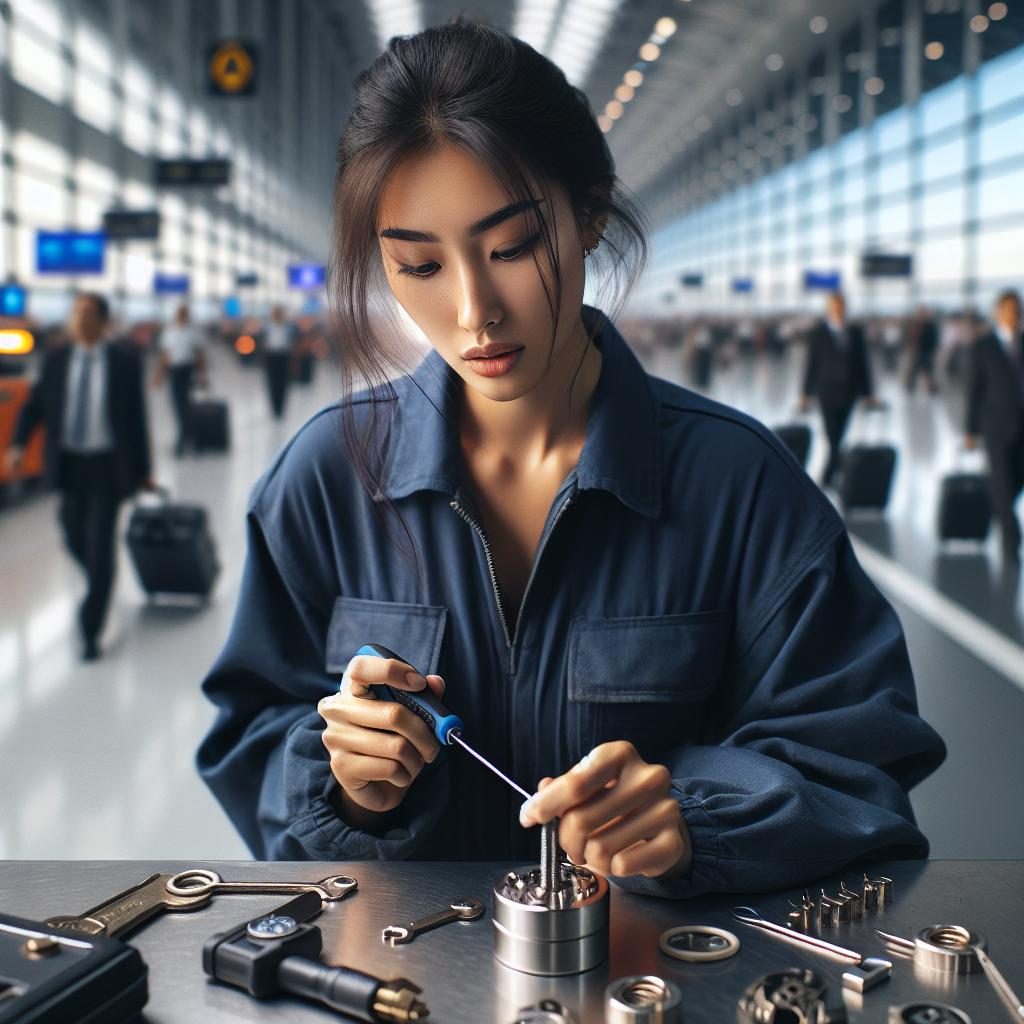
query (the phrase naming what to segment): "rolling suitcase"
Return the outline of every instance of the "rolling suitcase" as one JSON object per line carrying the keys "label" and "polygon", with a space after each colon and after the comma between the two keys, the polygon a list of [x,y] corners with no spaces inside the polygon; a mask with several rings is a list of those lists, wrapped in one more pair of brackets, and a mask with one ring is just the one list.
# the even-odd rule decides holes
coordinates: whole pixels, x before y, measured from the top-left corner
{"label": "rolling suitcase", "polygon": [[940,541],[958,540],[983,541],[988,537],[992,515],[989,478],[986,471],[985,456],[977,451],[973,468],[968,461],[971,457],[966,450],[962,450],[954,462],[952,471],[942,478],[937,511],[937,530]]}
{"label": "rolling suitcase", "polygon": [[775,433],[795,457],[802,467],[806,468],[809,456],[812,438],[811,428],[806,424],[797,422],[777,426],[773,428]]}
{"label": "rolling suitcase", "polygon": [[151,596],[158,594],[181,594],[205,597],[209,594],[220,568],[208,526],[205,509],[199,506],[170,502],[165,493],[159,505],[137,504],[131,514],[127,534],[127,543],[141,586]]}
{"label": "rolling suitcase", "polygon": [[225,401],[211,398],[193,399],[190,412],[194,447],[196,452],[227,452],[230,447],[229,407]]}
{"label": "rolling suitcase", "polygon": [[[895,470],[897,454],[895,447],[878,439],[867,441],[860,441],[850,446],[844,453],[841,466],[842,474],[838,489],[840,502],[844,509],[865,509],[884,511],[888,503]],[[869,409],[862,415],[870,415]]]}

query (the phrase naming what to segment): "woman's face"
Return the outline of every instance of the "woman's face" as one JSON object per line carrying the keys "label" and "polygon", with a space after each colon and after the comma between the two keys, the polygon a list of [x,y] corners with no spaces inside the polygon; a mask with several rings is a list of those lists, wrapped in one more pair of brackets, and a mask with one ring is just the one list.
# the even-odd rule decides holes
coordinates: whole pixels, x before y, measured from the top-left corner
{"label": "woman's face", "polygon": [[[411,157],[393,171],[383,188],[377,232],[387,279],[397,300],[441,355],[470,388],[496,401],[509,401],[531,392],[580,335],[584,278],[582,244],[565,190],[552,185],[550,206],[537,190],[525,210],[510,205],[509,198],[486,167],[462,150],[450,147]],[[546,278],[550,294],[554,297],[554,278],[540,230],[539,217],[547,221],[560,262],[562,286],[558,333],[551,351],[552,317],[541,273]]]}

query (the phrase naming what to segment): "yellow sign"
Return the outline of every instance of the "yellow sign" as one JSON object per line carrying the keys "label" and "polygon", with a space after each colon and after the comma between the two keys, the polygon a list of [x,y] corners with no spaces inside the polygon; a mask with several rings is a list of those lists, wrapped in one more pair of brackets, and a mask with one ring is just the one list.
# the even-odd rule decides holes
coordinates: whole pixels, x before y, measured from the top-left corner
{"label": "yellow sign", "polygon": [[223,42],[215,47],[209,63],[210,77],[217,90],[226,94],[237,95],[243,93],[252,85],[255,69],[254,61],[248,49],[240,42],[232,40]]}
{"label": "yellow sign", "polygon": [[24,355],[32,352],[34,345],[34,337],[29,331],[20,329],[0,329],[0,354],[7,355]]}

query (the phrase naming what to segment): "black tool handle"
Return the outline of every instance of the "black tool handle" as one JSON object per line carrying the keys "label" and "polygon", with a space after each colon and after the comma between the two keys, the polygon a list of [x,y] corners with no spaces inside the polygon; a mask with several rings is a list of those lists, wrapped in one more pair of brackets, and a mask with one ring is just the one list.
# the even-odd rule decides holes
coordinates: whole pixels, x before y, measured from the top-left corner
{"label": "black tool handle", "polygon": [[361,1020],[373,1023],[379,1020],[373,1009],[377,991],[381,984],[380,979],[350,968],[328,966],[306,957],[292,956],[281,961],[278,968],[278,982],[282,990],[319,1002]]}

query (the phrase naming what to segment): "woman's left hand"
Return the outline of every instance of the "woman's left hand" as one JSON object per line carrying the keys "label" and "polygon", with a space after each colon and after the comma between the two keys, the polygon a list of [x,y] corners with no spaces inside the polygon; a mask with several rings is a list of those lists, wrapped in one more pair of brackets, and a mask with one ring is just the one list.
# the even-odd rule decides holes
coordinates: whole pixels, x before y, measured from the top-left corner
{"label": "woman's left hand", "polygon": [[521,809],[520,822],[525,827],[542,824],[559,817],[558,841],[573,862],[600,873],[620,876],[675,877],[689,869],[692,853],[689,833],[676,800],[670,796],[671,776],[666,766],[645,763],[631,742],[618,741],[601,744],[562,777],[542,779],[538,791]]}

